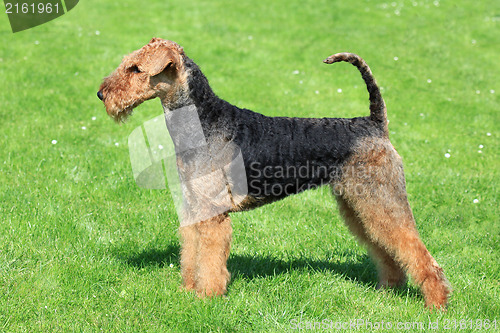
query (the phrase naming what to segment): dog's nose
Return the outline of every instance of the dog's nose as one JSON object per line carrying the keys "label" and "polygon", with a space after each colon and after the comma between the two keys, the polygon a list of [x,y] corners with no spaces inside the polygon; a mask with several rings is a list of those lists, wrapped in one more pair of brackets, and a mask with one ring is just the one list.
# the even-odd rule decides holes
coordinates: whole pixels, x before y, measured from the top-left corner
{"label": "dog's nose", "polygon": [[97,97],[101,100],[103,100],[103,96],[102,91],[98,91],[97,93]]}

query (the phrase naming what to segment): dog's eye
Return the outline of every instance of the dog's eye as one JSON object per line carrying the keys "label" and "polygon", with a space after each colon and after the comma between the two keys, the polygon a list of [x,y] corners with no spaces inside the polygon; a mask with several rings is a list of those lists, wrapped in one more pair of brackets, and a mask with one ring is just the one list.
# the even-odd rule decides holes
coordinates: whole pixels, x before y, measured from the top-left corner
{"label": "dog's eye", "polygon": [[141,73],[140,69],[136,66],[134,65],[135,66],[131,66],[129,69],[130,72],[135,73]]}

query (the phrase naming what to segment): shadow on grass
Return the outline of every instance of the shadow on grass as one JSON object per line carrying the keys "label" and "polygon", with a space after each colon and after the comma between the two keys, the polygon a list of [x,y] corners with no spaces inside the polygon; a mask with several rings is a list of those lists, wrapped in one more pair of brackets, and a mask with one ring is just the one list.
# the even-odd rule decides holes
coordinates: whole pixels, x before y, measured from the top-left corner
{"label": "shadow on grass", "polygon": [[[368,255],[355,255],[348,252],[338,253],[332,257],[346,258],[343,262],[331,260],[321,260],[305,258],[292,258],[288,260],[277,259],[270,256],[255,256],[232,254],[228,261],[228,268],[232,275],[232,280],[240,278],[250,280],[254,279],[286,274],[292,271],[327,272],[340,276],[349,281],[368,287],[375,287],[377,283],[376,269]],[[170,245],[165,249],[149,249],[142,252],[127,256],[120,255],[117,257],[132,267],[139,268],[156,267],[160,268],[171,265],[179,266],[179,255],[180,249],[179,245]],[[408,285],[398,289],[393,289],[394,293],[401,296],[407,296],[421,298],[419,290],[412,285]]]}
{"label": "shadow on grass", "polygon": [[160,250],[158,249],[151,249],[145,250],[139,253],[129,254],[131,253],[123,253],[123,251],[119,251],[120,254],[116,253],[115,255],[122,261],[131,266],[135,268],[145,268],[149,267],[154,266],[161,268],[165,266],[169,266],[170,264],[179,265],[179,253],[180,249],[179,245],[170,245],[165,249]]}

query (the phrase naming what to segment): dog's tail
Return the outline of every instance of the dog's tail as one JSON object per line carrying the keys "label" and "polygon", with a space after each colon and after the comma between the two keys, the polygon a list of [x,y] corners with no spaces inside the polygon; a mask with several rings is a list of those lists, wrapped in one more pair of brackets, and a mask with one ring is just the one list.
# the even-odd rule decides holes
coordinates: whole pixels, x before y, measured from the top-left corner
{"label": "dog's tail", "polygon": [[337,53],[324,60],[324,63],[330,64],[343,61],[348,62],[357,67],[361,73],[362,77],[366,84],[369,93],[370,107],[370,118],[374,121],[384,124],[384,128],[387,128],[387,115],[385,103],[382,97],[378,86],[369,67],[363,59],[357,55],[352,53]]}

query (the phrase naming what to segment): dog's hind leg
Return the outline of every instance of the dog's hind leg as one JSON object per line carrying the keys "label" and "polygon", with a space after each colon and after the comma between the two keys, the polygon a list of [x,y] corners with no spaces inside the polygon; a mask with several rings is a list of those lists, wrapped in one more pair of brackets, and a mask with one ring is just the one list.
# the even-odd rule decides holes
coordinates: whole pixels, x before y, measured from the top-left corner
{"label": "dog's hind leg", "polygon": [[406,282],[406,275],[400,264],[395,261],[394,258],[386,249],[375,242],[370,238],[362,222],[355,212],[342,197],[336,196],[340,212],[346,223],[349,229],[358,239],[362,244],[366,246],[369,253],[377,268],[379,282],[377,286],[378,288],[403,286]]}
{"label": "dog's hind leg", "polygon": [[[342,190],[340,203],[345,215],[354,216],[358,224],[349,224],[359,229],[371,245],[372,250],[378,248],[378,260],[383,259],[383,270],[389,268],[389,272],[396,267],[396,263],[410,274],[416,284],[420,286],[428,307],[442,308],[446,305],[450,291],[449,284],[444,275],[443,271],[426,248],[419,236],[411,209],[408,203],[403,169],[400,157],[386,138],[372,139],[362,142],[353,156],[343,167],[343,178],[339,184]],[[385,284],[383,271],[380,282]],[[399,272],[395,281],[400,281]]]}

